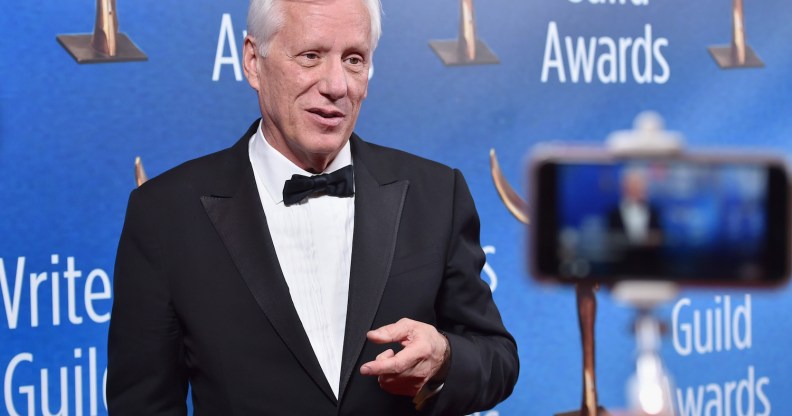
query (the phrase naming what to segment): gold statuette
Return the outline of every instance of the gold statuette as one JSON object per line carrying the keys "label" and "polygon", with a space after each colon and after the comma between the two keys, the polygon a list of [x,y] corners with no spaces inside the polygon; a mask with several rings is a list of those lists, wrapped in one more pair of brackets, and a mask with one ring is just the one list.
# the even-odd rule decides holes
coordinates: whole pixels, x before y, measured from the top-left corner
{"label": "gold statuette", "polygon": [[527,204],[514,190],[504,176],[499,165],[496,154],[494,149],[490,149],[490,161],[491,175],[495,186],[499,196],[509,212],[519,221],[524,224],[529,224],[530,222]]}
{"label": "gold statuette", "polygon": [[723,69],[757,67],[764,67],[763,63],[746,41],[744,22],[743,0],[733,0],[732,15],[732,41],[730,45],[709,46],[708,50],[719,66]]}
{"label": "gold statuette", "polygon": [[430,46],[446,66],[461,65],[494,64],[500,63],[497,57],[484,42],[477,37],[476,32],[475,16],[473,0],[460,0],[460,25],[458,38],[451,40],[433,40],[429,42]]}
{"label": "gold statuette", "polygon": [[145,171],[140,157],[136,157],[134,165],[135,167],[135,177],[136,185],[139,187],[147,181],[148,179],[147,175]]}
{"label": "gold statuette", "polygon": [[95,28],[93,34],[57,35],[56,39],[79,64],[113,62],[144,61],[148,59],[146,55],[124,34],[118,31],[118,19],[116,5],[116,0],[97,0]]}
{"label": "gold statuette", "polygon": [[[556,416],[608,416],[609,414],[604,408],[598,405],[598,399],[596,383],[595,360],[595,334],[596,306],[597,302],[595,294],[598,289],[598,285],[588,282],[581,282],[576,285],[577,308],[583,355],[583,368],[582,375],[583,387],[581,408],[570,412],[556,414]],[[529,213],[528,204],[517,194],[504,176],[499,165],[494,148],[490,149],[490,165],[492,178],[499,196],[508,210],[516,219],[524,224],[529,224]]]}

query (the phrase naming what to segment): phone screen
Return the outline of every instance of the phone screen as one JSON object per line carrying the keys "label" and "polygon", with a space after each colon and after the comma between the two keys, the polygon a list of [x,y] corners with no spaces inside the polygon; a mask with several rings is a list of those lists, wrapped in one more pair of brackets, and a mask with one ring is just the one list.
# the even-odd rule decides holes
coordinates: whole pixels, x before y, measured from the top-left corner
{"label": "phone screen", "polygon": [[654,279],[721,283],[766,284],[783,280],[788,273],[788,186],[784,167],[760,163],[708,163],[690,160],[661,160],[629,160],[600,163],[561,162],[545,163],[539,168],[539,190],[534,194],[537,207],[534,224],[539,233],[533,242],[535,259],[539,274],[568,280],[589,279],[608,281],[631,279]]}

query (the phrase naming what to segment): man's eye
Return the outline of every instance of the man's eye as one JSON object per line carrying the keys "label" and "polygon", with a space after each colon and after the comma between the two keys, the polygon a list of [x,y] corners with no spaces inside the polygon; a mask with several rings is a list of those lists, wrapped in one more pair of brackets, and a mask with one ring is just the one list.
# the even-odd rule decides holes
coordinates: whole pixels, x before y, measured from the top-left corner
{"label": "man's eye", "polygon": [[363,63],[363,62],[362,58],[356,56],[352,56],[347,58],[347,62],[353,65],[359,65]]}
{"label": "man's eye", "polygon": [[307,53],[303,55],[306,59],[310,60],[314,60],[319,59],[319,55],[315,53]]}

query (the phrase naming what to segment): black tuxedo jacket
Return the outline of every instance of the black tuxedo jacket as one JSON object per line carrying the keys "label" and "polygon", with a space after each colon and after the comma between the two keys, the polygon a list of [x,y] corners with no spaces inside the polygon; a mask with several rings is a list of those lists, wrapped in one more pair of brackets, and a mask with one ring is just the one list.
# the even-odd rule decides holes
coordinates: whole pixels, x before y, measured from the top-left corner
{"label": "black tuxedo jacket", "polygon": [[479,222],[471,196],[460,172],[426,160],[351,137],[355,180],[355,219],[347,319],[342,361],[339,400],[334,397],[294,308],[271,240],[248,155],[248,142],[258,125],[257,121],[234,147],[186,163],[147,182],[131,194],[117,256],[114,280],[114,301],[109,336],[107,395],[110,415],[148,415],[185,414],[187,389],[191,387],[195,415],[404,415],[416,413],[411,398],[391,395],[380,389],[376,378],[359,375],[360,366],[391,346],[368,343],[365,332],[405,317],[431,324],[446,332],[451,348],[450,370],[442,391],[428,401],[423,414],[464,414],[492,407],[511,393],[519,371],[515,342],[503,326],[489,289],[479,274],[485,260],[479,241]]}
{"label": "black tuxedo jacket", "polygon": [[[623,234],[626,233],[626,228],[624,219],[622,214],[621,207],[618,205],[608,212],[608,227],[611,231]],[[646,204],[646,207],[649,219],[647,226],[649,232],[661,232],[660,217],[659,212],[655,206],[650,204]]]}

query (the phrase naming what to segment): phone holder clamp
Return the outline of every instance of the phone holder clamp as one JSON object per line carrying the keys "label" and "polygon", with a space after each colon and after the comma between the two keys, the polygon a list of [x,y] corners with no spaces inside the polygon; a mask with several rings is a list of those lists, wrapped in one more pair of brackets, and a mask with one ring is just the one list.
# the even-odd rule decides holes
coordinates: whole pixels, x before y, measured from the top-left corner
{"label": "phone holder clamp", "polygon": [[[662,322],[652,313],[657,307],[674,299],[680,289],[675,283],[656,281],[622,281],[613,286],[611,293],[614,298],[635,308],[638,312],[635,325],[636,349],[636,372],[628,383],[629,401],[634,413],[638,415],[673,416],[674,412],[670,378],[660,358],[660,346],[662,334]],[[683,149],[683,137],[681,133],[665,130],[662,117],[654,112],[642,112],[635,118],[633,130],[615,131],[606,140],[606,147],[617,156],[661,157],[682,153]]]}

